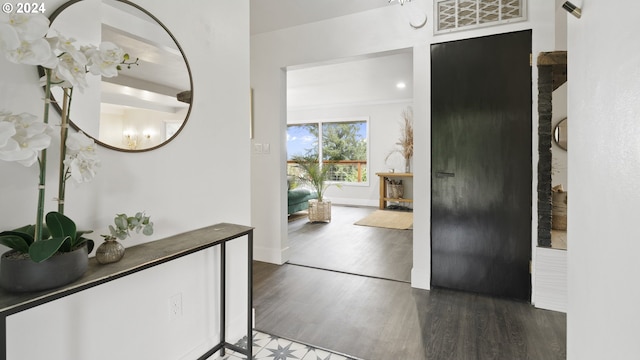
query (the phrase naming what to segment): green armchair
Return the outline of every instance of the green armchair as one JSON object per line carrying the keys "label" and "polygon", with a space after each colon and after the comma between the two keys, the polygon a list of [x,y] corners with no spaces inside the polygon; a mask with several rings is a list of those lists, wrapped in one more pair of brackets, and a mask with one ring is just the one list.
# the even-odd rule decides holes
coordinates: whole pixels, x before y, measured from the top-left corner
{"label": "green armchair", "polygon": [[288,190],[288,213],[289,215],[300,211],[308,209],[308,200],[313,199],[317,199],[317,193],[312,190],[304,188],[296,188]]}
{"label": "green armchair", "polygon": [[310,189],[305,187],[298,187],[298,179],[292,175],[288,175],[287,181],[288,189],[288,215],[301,211],[308,209],[308,200],[315,199],[319,198],[316,191]]}

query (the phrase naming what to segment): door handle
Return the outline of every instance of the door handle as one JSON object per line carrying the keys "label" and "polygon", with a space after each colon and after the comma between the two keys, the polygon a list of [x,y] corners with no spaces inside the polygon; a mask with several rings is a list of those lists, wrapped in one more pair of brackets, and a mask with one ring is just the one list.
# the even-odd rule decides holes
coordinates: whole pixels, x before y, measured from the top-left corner
{"label": "door handle", "polygon": [[455,173],[451,172],[437,171],[436,173],[436,177],[439,178],[455,177]]}

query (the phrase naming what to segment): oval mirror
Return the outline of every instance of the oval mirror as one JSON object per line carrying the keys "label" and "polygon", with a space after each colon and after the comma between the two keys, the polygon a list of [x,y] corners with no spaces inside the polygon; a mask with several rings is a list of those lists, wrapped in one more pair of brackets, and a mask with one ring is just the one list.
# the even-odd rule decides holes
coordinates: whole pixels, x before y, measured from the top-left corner
{"label": "oval mirror", "polygon": [[[104,41],[112,42],[129,54],[131,61],[137,59],[137,65],[123,66],[117,77],[109,78],[87,75],[89,85],[82,92],[74,91],[69,119],[70,125],[91,137],[100,145],[119,151],[137,152],[155,149],[174,139],[184,127],[190,114],[193,84],[190,68],[183,52],[175,38],[159,20],[141,7],[126,0],[73,0],[64,4],[50,16],[51,28],[66,37],[75,39],[77,45],[91,44],[96,45]],[[62,89],[54,87],[51,94],[54,99],[62,99]]]}
{"label": "oval mirror", "polygon": [[564,150],[567,150],[568,146],[568,138],[567,134],[568,126],[567,118],[564,118],[556,124],[553,134],[555,143]]}

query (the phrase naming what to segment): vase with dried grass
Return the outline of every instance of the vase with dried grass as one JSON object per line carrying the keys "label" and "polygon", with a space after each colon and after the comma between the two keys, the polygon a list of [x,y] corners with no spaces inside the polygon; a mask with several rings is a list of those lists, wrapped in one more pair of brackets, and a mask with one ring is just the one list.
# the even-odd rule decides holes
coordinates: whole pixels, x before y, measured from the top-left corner
{"label": "vase with dried grass", "polygon": [[401,116],[402,116],[400,137],[396,143],[397,147],[390,151],[385,160],[386,162],[392,154],[398,153],[402,155],[405,161],[405,173],[411,173],[411,159],[413,155],[413,110],[410,106],[402,111]]}

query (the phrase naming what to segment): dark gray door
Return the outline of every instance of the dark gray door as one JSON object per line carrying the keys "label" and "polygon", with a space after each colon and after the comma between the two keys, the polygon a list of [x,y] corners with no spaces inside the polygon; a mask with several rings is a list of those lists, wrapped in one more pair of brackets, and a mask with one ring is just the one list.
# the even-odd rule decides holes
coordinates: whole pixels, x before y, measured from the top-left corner
{"label": "dark gray door", "polygon": [[431,233],[432,255],[431,285],[530,301],[531,284],[529,266],[531,255],[531,213],[532,165],[531,152],[532,140],[531,115],[532,107],[530,55],[531,51],[531,30],[431,45],[432,121],[431,157],[432,163],[432,229]]}

